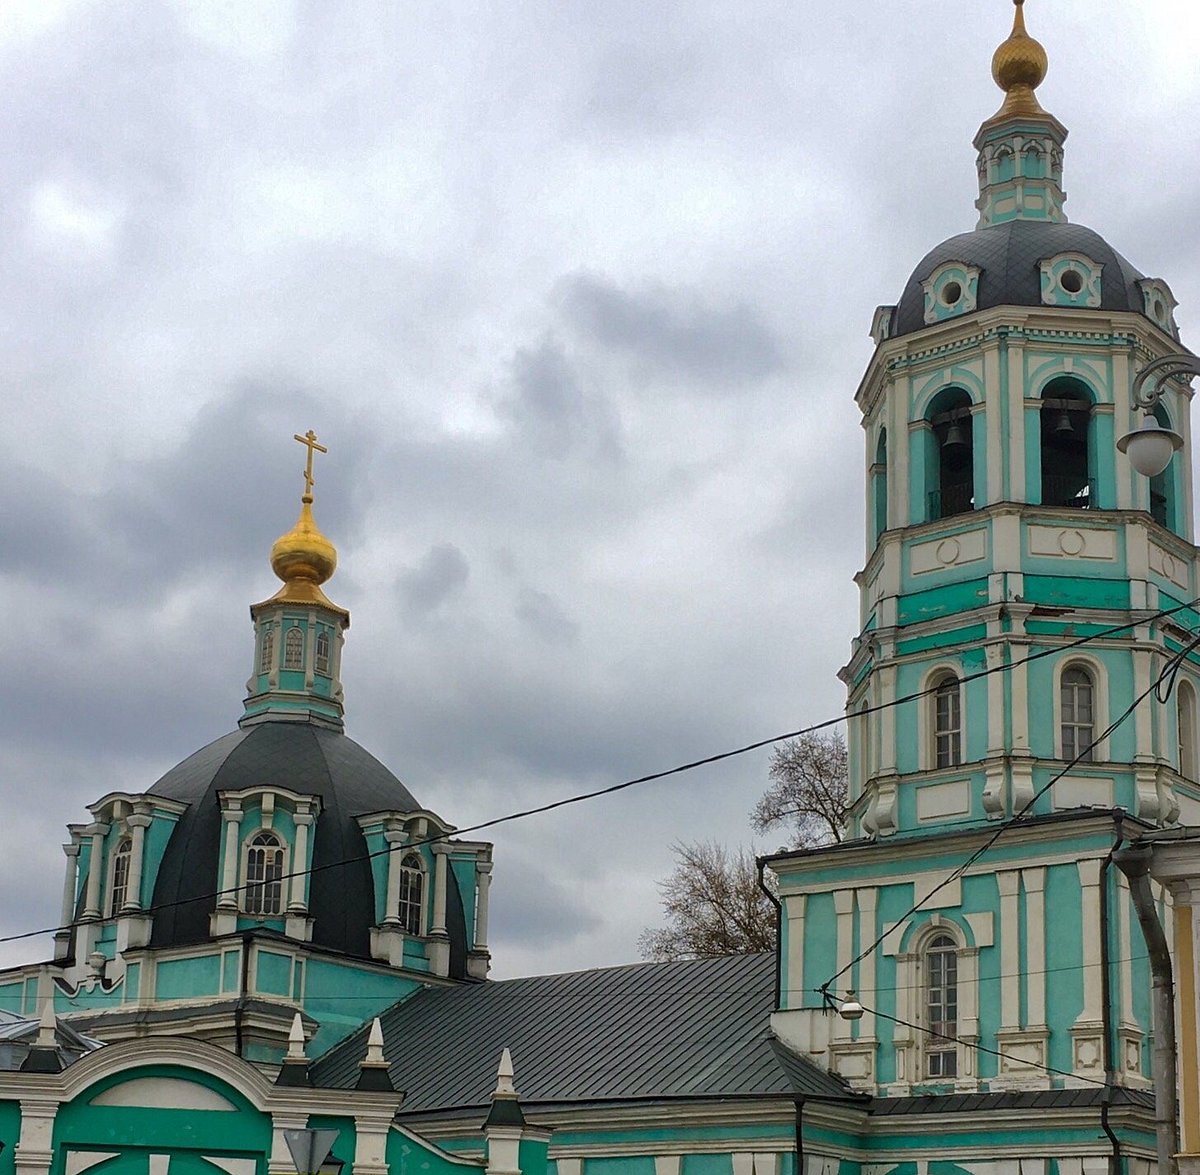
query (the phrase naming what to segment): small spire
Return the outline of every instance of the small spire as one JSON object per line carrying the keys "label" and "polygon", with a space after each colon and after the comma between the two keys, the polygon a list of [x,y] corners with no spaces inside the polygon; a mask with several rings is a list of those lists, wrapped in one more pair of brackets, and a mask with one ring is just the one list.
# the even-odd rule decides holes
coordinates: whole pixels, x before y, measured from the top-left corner
{"label": "small spire", "polygon": [[523,1127],[526,1123],[520,1104],[514,1082],[514,1069],[510,1051],[506,1046],[502,1051],[497,1071],[497,1081],[488,1117],[485,1122],[484,1129],[496,1126],[508,1127],[515,1126]]}
{"label": "small spire", "polygon": [[36,1048],[57,1048],[57,1020],[54,1012],[52,1000],[46,999],[39,1020],[38,1031],[36,1041]]}
{"label": "small spire", "polygon": [[360,1064],[360,1073],[356,1088],[363,1090],[390,1092],[395,1090],[389,1072],[389,1064],[384,1055],[384,1037],[380,1019],[375,1017],[368,1034],[366,1054]]}
{"label": "small spire", "polygon": [[305,1034],[301,1016],[298,1011],[294,1016],[288,1035],[288,1048],[281,1065],[275,1084],[284,1087],[303,1087],[310,1085],[309,1062],[305,1049]]}
{"label": "small spire", "polygon": [[1026,32],[1023,13],[1024,0],[1014,0],[1015,7],[1013,27],[1009,37],[996,50],[992,59],[992,75],[997,84],[1006,94],[1005,100],[996,117],[1018,114],[1044,114],[1034,92],[1047,73],[1048,58],[1044,47]]}
{"label": "small spire", "polygon": [[291,1061],[308,1061],[305,1050],[305,1035],[301,1015],[297,1012],[294,1016],[288,1035],[288,1048],[286,1060]]}
{"label": "small spire", "polygon": [[502,1051],[497,1072],[497,1084],[493,1097],[514,1098],[518,1097],[514,1082],[514,1070],[510,1051],[506,1046]]}

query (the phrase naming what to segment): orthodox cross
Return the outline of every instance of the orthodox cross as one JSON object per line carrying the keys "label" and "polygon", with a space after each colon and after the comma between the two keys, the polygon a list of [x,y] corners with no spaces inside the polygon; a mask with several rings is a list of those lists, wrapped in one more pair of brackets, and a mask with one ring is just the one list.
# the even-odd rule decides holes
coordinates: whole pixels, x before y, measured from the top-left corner
{"label": "orthodox cross", "polygon": [[312,489],[314,482],[312,473],[314,450],[323,453],[328,453],[328,448],[318,443],[315,432],[311,429],[304,435],[295,434],[294,439],[307,447],[307,460],[305,474],[305,492],[304,497],[307,501],[312,501]]}

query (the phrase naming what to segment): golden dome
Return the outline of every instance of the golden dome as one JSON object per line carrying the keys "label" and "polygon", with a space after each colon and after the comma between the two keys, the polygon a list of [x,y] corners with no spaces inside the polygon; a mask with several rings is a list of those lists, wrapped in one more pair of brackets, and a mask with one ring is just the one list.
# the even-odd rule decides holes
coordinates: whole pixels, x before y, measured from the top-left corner
{"label": "golden dome", "polygon": [[315,585],[323,584],[333,575],[337,564],[336,549],[315,524],[311,509],[312,497],[307,494],[303,496],[300,515],[294,527],[276,540],[271,549],[271,565],[276,575],[287,585],[297,581],[308,581]]}
{"label": "golden dome", "polygon": [[992,75],[998,86],[1005,91],[1007,96],[999,114],[1044,114],[1033,92],[1045,77],[1048,66],[1048,57],[1042,45],[1028,34],[1025,28],[1023,14],[1023,0],[1014,0],[1015,10],[1013,27],[1008,39],[997,48],[992,58]]}

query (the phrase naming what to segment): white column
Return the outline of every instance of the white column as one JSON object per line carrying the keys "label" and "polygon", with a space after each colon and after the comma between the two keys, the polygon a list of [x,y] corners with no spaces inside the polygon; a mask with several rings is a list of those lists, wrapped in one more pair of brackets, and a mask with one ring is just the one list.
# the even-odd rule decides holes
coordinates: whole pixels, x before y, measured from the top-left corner
{"label": "white column", "polygon": [[104,823],[94,823],[85,828],[85,834],[91,837],[91,844],[85,902],[84,917],[91,918],[98,918],[102,915],[100,909],[104,838],[111,827]]}
{"label": "white column", "polygon": [[436,842],[431,847],[435,862],[435,868],[432,924],[430,930],[431,935],[443,936],[447,935],[446,918],[447,878],[447,858],[450,848],[445,842]]}
{"label": "white column", "polygon": [[126,825],[131,831],[131,846],[126,897],[123,909],[141,910],[142,906],[142,882],[145,836],[146,828],[152,823],[152,817],[146,814],[136,813],[126,818]]}
{"label": "white column", "polygon": [[1015,1029],[1019,1027],[1019,993],[1020,971],[1019,938],[1019,900],[1018,895],[1020,875],[1018,870],[997,872],[996,877],[1000,898],[1001,1000],[1001,1029]]}
{"label": "white column", "polygon": [[237,887],[239,856],[239,829],[244,813],[239,809],[230,808],[223,811],[225,838],[224,858],[221,883],[221,893],[217,904],[219,908],[236,909],[239,905]]}
{"label": "white column", "polygon": [[786,895],[782,900],[784,918],[787,924],[787,947],[786,968],[783,975],[783,989],[779,994],[781,1009],[802,1008],[804,997],[804,978],[803,980],[806,893]]}
{"label": "white column", "polygon": [[1081,890],[1081,906],[1083,937],[1083,1008],[1079,1019],[1086,1021],[1102,1021],[1101,961],[1100,946],[1100,860],[1088,859],[1077,862]]}
{"label": "white column", "polygon": [[14,1151],[15,1175],[42,1175],[49,1170],[54,1157],[53,1140],[53,1130],[59,1102],[48,1098],[20,1098],[20,1127],[19,1140]]}
{"label": "white column", "polygon": [[[853,915],[855,891],[851,889],[836,890],[833,895],[836,914],[836,963],[839,976],[837,983],[841,986],[833,994],[839,999],[853,982],[850,966],[853,938]],[[838,1016],[833,1016],[832,1036],[836,1039],[849,1039],[851,1035],[851,1023]]]}
{"label": "white column", "polygon": [[1023,970],[1027,978],[1027,1027],[1040,1027],[1046,1024],[1045,1011],[1046,970],[1045,935],[1045,906],[1044,901],[1045,867],[1022,869],[1022,878],[1026,896],[1026,957]]}
{"label": "white column", "polygon": [[399,920],[398,915],[403,849],[408,840],[407,833],[401,828],[390,828],[385,830],[384,837],[388,845],[386,893],[383,924],[397,924]]}
{"label": "white column", "polygon": [[80,852],[80,844],[74,840],[62,846],[64,852],[67,858],[67,865],[63,891],[60,924],[65,927],[71,924],[74,918],[78,877],[78,868]]}
{"label": "white column", "polygon": [[308,834],[314,816],[310,813],[296,813],[293,818],[295,829],[295,844],[292,862],[291,892],[288,907],[288,913],[306,913],[305,887],[308,867]]}
{"label": "white column", "polygon": [[476,950],[486,950],[487,946],[490,883],[493,864],[489,861],[477,861],[476,871],[477,879],[477,900],[476,904],[474,946]]}
{"label": "white column", "polygon": [[[874,941],[878,934],[876,913],[878,890],[874,886],[862,888],[856,891],[856,899],[859,915],[859,942],[864,944]],[[871,949],[859,965],[859,991],[860,1001],[867,1007],[872,1008],[876,1007],[876,963],[879,952]],[[870,1037],[875,1037],[875,1021],[872,1016]]]}

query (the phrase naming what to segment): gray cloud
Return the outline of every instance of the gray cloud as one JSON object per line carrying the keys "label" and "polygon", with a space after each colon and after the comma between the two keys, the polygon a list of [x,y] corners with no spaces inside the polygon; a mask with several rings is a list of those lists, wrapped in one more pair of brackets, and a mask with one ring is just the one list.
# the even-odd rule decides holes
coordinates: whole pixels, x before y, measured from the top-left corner
{"label": "gray cloud", "polygon": [[779,344],[754,307],[741,302],[719,308],[707,305],[701,297],[653,284],[631,294],[596,275],[583,273],[563,281],[561,294],[565,313],[572,326],[604,346],[624,352],[671,376],[683,374],[731,393],[742,391],[741,384],[778,373],[784,366]]}
{"label": "gray cloud", "polygon": [[547,593],[525,586],[519,592],[515,610],[517,617],[534,635],[550,644],[572,644],[579,638],[580,625],[568,616],[554,598]]}
{"label": "gray cloud", "polygon": [[418,565],[403,572],[398,579],[399,591],[408,608],[419,615],[432,611],[459,593],[465,587],[470,574],[468,561],[457,547],[449,543],[442,543],[431,547]]}

